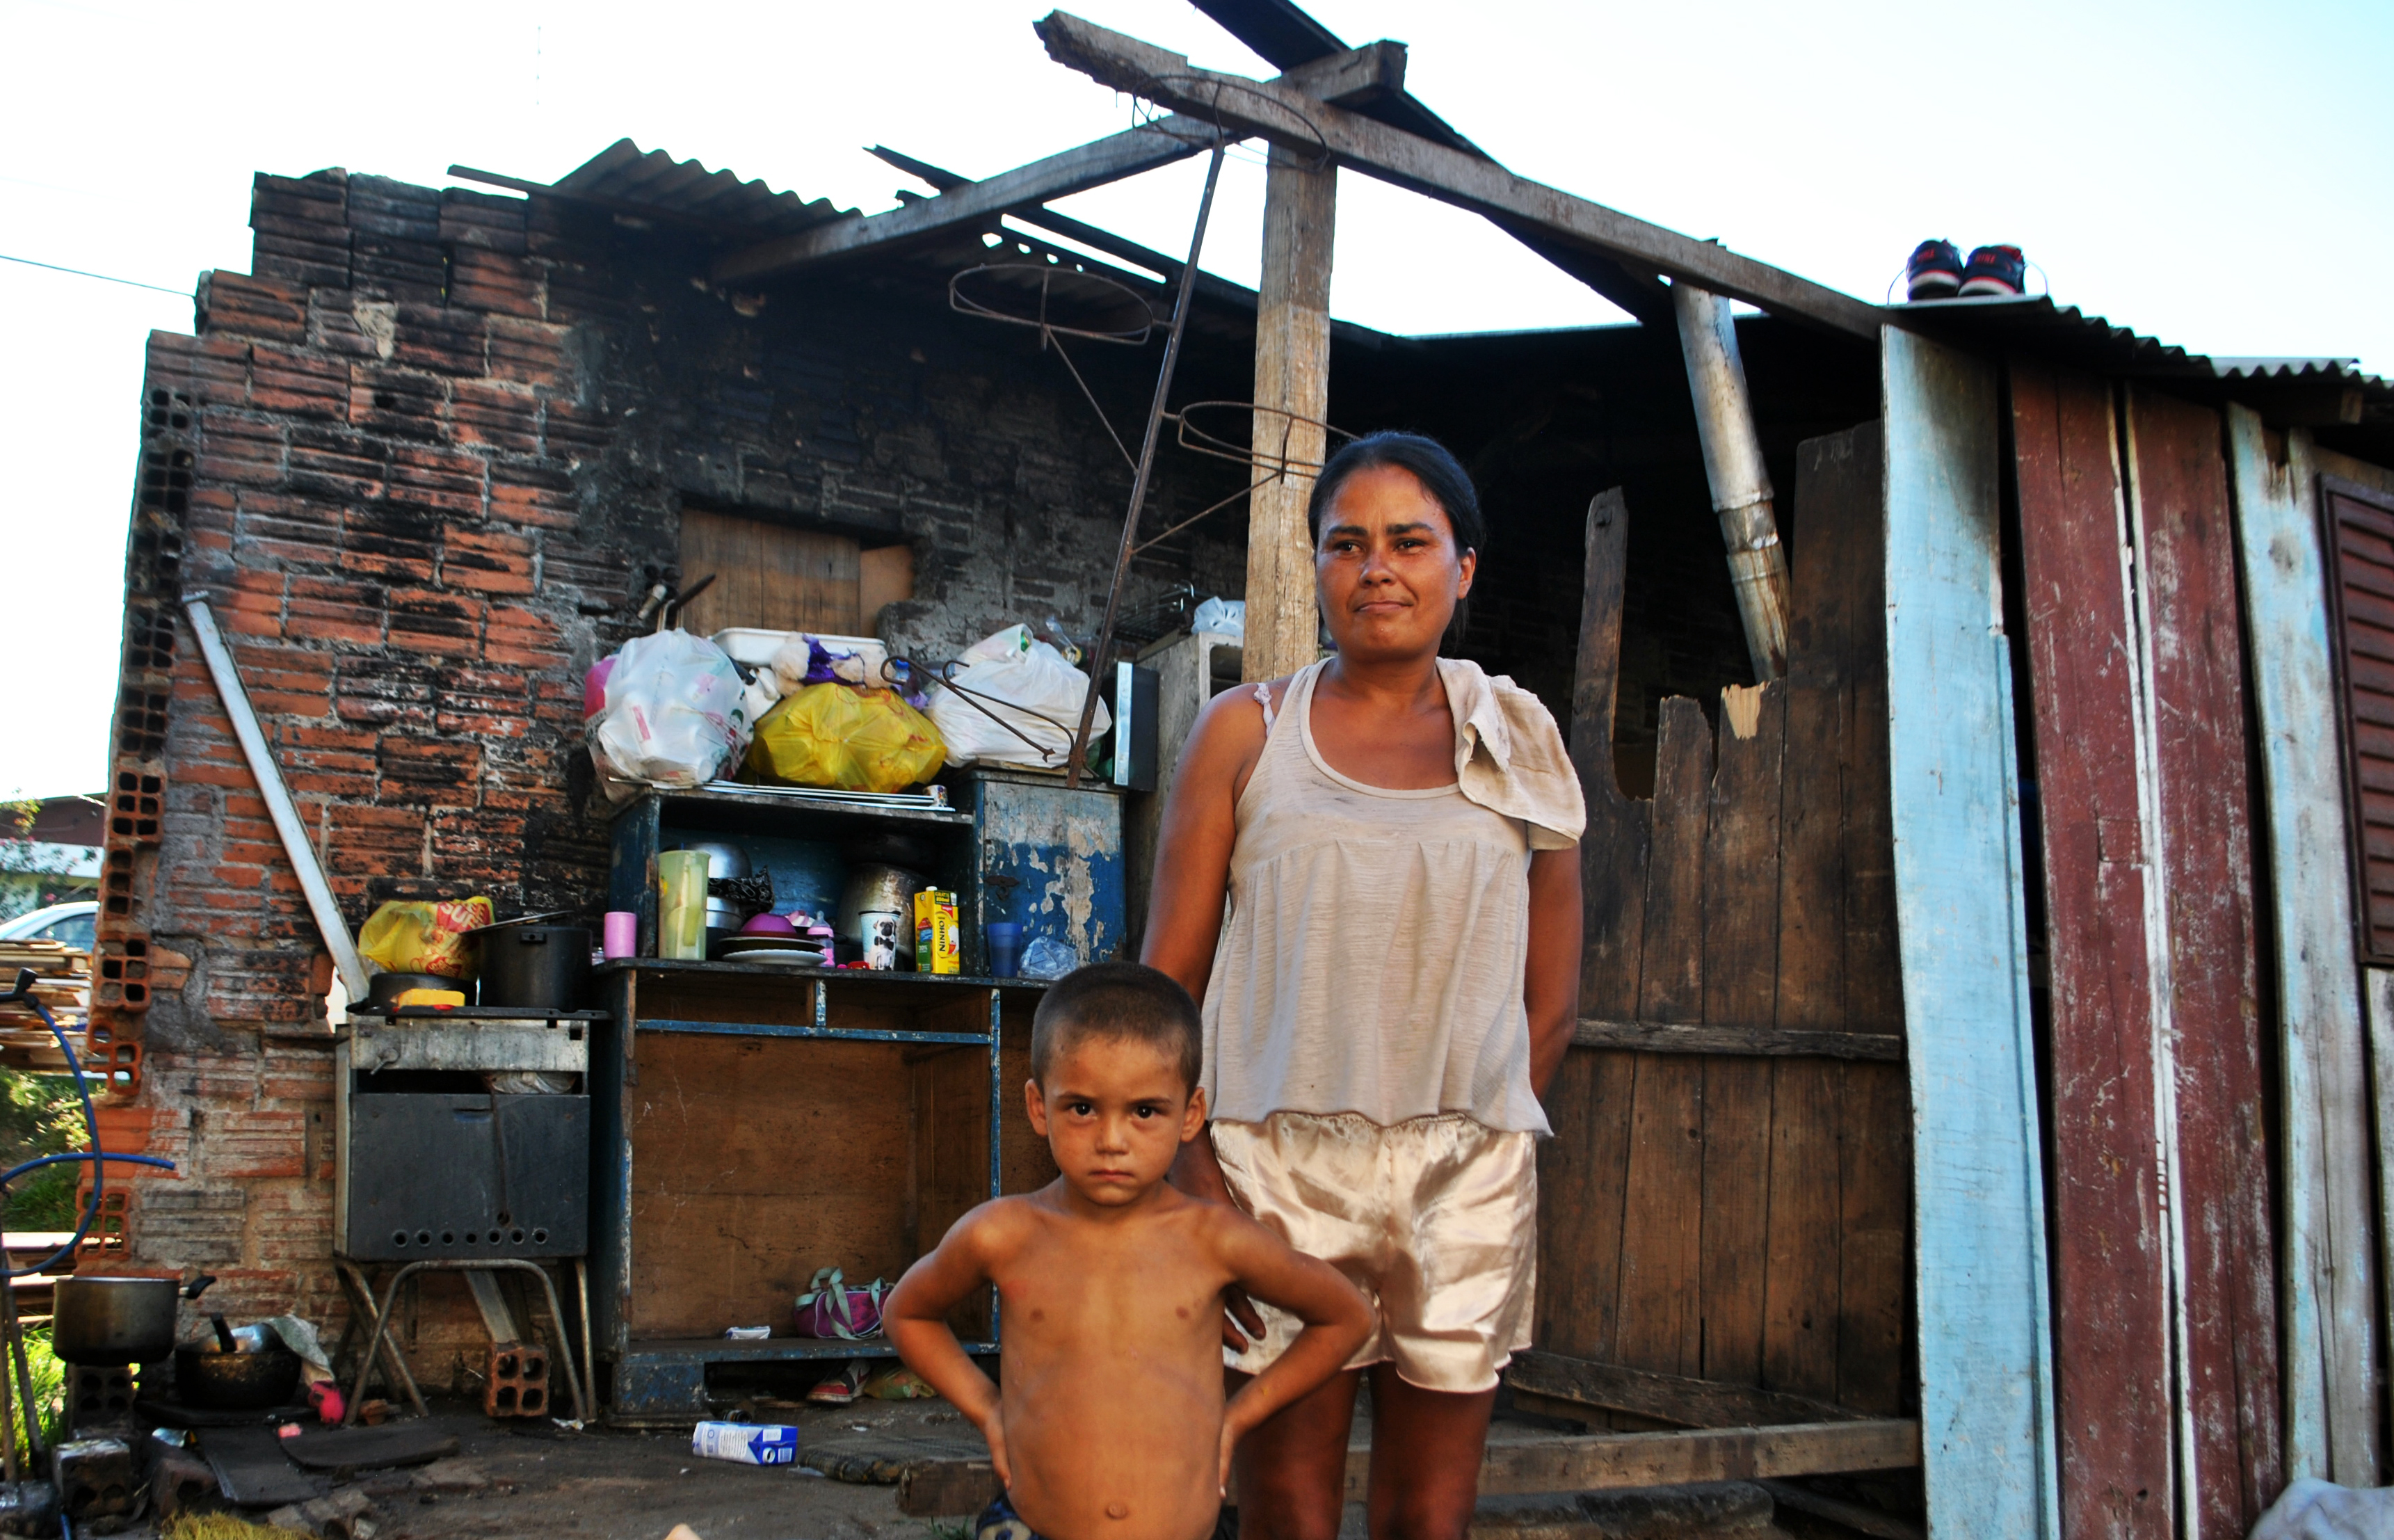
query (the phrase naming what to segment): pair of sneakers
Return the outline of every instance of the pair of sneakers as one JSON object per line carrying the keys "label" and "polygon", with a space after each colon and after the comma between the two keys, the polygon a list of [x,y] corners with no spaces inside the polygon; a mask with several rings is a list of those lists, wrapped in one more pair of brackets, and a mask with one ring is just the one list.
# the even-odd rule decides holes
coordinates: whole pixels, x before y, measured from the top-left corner
{"label": "pair of sneakers", "polygon": [[2023,294],[2026,260],[2019,247],[2002,244],[1980,246],[1971,251],[1966,260],[1954,244],[1938,238],[1922,242],[1906,263],[1907,298],[1912,301],[1985,296],[2017,296]]}

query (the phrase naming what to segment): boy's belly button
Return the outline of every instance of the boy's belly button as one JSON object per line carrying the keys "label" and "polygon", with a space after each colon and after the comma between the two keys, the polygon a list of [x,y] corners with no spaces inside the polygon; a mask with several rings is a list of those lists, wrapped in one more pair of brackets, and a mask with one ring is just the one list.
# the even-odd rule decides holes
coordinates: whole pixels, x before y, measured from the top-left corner
{"label": "boy's belly button", "polygon": [[1128,1506],[1117,1500],[1108,1504],[1105,1509],[1108,1519],[1119,1520],[1128,1518],[1129,1510]]}

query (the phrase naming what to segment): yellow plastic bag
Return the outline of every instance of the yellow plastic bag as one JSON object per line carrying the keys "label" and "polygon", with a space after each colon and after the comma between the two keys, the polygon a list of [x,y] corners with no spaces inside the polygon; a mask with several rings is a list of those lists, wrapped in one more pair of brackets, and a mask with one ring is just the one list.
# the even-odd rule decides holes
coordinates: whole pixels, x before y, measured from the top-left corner
{"label": "yellow plastic bag", "polygon": [[747,769],[756,782],[887,793],[901,791],[931,777],[945,761],[945,748],[935,726],[892,690],[862,690],[837,681],[807,686],[781,700],[757,724],[746,758]]}
{"label": "yellow plastic bag", "polygon": [[387,902],[369,918],[359,936],[359,953],[389,972],[429,973],[460,980],[473,978],[478,970],[477,941],[464,933],[493,922],[493,911],[490,898],[478,896],[461,900]]}

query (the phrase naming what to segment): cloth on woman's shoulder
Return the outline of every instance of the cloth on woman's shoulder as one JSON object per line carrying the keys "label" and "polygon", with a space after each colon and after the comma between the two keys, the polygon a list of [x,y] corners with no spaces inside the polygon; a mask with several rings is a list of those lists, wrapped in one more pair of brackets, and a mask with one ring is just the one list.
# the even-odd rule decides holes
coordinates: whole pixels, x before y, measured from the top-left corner
{"label": "cloth on woman's shoulder", "polygon": [[1540,699],[1504,676],[1491,676],[1470,660],[1440,658],[1438,662],[1451,707],[1459,725],[1455,759],[1459,789],[1465,797],[1503,816],[1524,821],[1532,849],[1568,849],[1579,843],[1587,821],[1580,781],[1554,718]]}

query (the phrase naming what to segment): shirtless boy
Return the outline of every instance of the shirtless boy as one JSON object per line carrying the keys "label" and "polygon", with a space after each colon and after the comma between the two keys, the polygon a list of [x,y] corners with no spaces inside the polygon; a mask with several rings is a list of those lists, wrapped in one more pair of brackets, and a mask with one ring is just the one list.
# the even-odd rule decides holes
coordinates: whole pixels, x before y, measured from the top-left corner
{"label": "shirtless boy", "polygon": [[[1047,1139],[1061,1177],[1035,1193],[992,1200],[965,1216],[888,1296],[884,1318],[903,1360],[980,1428],[1006,1493],[976,1522],[975,1535],[1058,1540],[1201,1540],[1214,1530],[1234,1444],[1248,1430],[1330,1379],[1368,1337],[1375,1315],[1361,1294],[1330,1265],[1299,1254],[1234,1208],[1187,1197],[1164,1181],[1180,1148],[1204,1128],[1200,1015],[1187,992],[1164,973],[1134,963],[1104,963],[1080,969],[1051,987],[1035,1014],[1026,1105],[1032,1128]],[[1289,1350],[1225,1402],[1220,1336],[1226,1289],[1234,1285],[1296,1316],[1305,1325]],[[944,1318],[977,1290],[994,1283],[1003,1309],[1002,1391],[962,1350]]]}

